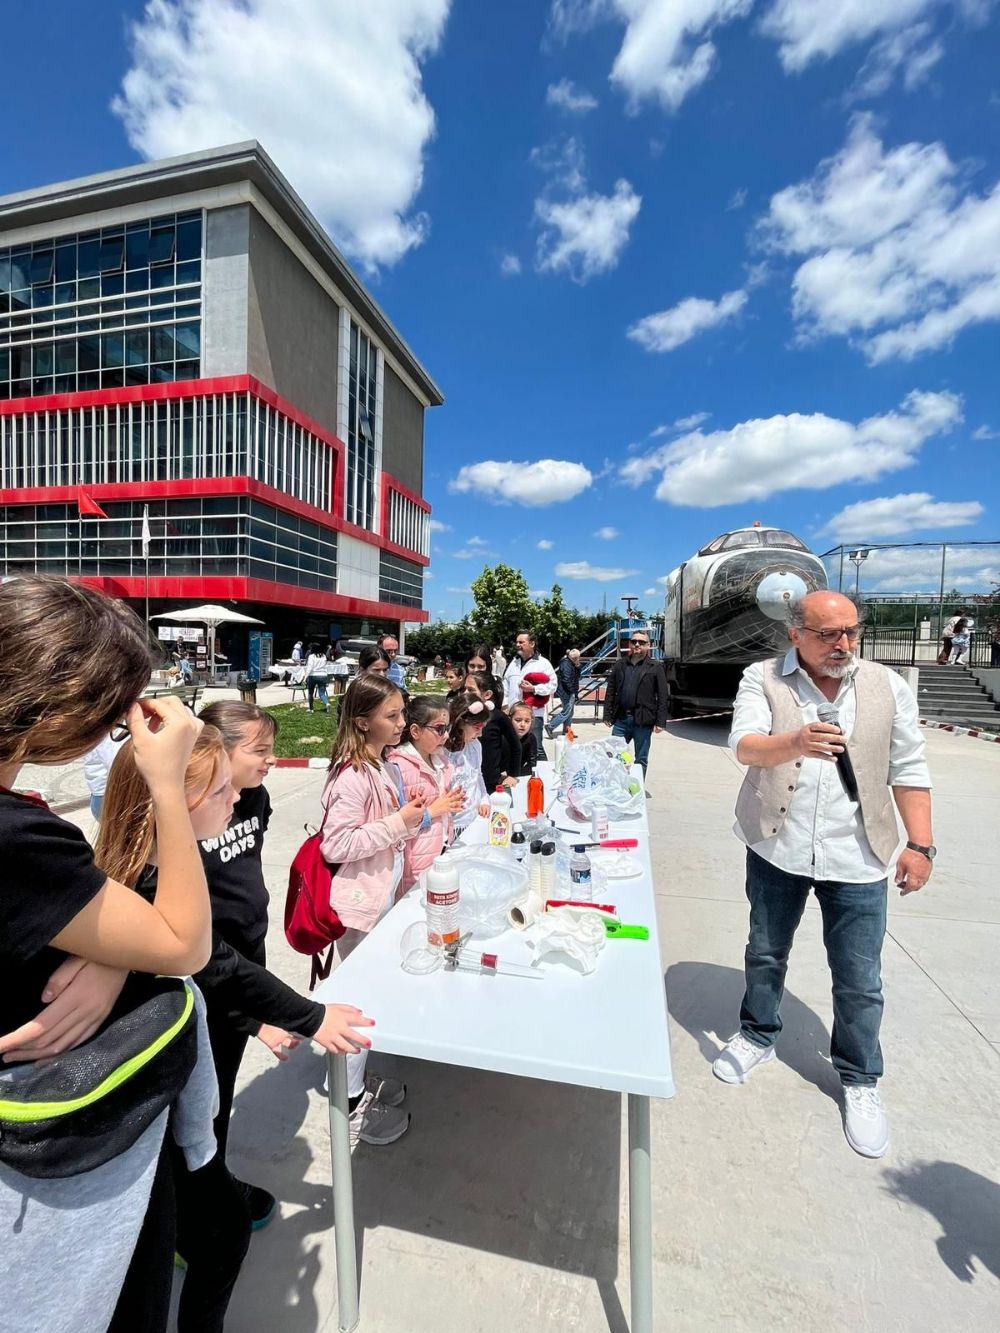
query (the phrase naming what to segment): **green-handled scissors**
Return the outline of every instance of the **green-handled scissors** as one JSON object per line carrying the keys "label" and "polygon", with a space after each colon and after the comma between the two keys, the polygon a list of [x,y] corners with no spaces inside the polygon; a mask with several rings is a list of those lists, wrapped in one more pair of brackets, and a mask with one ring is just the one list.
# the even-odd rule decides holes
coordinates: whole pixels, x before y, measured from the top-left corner
{"label": "green-handled scissors", "polygon": [[607,939],[622,939],[649,940],[649,927],[633,924],[626,924],[614,919],[605,918],[604,922]]}

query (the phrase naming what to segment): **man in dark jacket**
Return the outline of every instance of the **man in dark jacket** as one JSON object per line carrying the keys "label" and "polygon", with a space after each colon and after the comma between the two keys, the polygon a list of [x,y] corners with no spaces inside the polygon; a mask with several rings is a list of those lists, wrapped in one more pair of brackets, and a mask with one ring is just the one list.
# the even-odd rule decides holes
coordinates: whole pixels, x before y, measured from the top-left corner
{"label": "man in dark jacket", "polygon": [[557,728],[561,727],[564,733],[571,726],[579,685],[581,672],[580,659],[580,650],[573,648],[567,651],[556,670],[556,695],[560,706],[551,714],[545,729],[549,738],[553,738]]}
{"label": "man in dark jacket", "polygon": [[645,776],[652,732],[661,732],[667,718],[668,686],[662,665],[650,657],[650,641],[647,631],[637,629],[630,638],[629,657],[617,661],[608,679],[603,710],[603,719],[606,725],[613,727],[613,734],[634,741],[636,760],[642,767]]}

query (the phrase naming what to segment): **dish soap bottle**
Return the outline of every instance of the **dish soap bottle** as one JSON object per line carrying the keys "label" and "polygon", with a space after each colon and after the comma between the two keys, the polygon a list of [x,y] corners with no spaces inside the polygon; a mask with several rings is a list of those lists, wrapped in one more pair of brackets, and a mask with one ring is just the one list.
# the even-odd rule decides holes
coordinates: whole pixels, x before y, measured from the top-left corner
{"label": "dish soap bottle", "polygon": [[512,808],[512,798],[508,790],[499,784],[490,798],[489,837],[490,845],[506,849],[511,844],[512,821],[510,812]]}

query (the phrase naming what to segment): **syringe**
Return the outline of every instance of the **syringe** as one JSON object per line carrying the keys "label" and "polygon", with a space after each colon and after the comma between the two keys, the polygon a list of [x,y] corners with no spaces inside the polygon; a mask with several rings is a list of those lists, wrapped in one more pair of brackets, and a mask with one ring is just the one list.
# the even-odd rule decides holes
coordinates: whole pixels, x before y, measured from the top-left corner
{"label": "syringe", "polygon": [[452,953],[446,953],[443,962],[445,970],[463,970],[489,975],[506,975],[543,980],[544,973],[530,966],[511,963],[500,960],[497,955],[485,952],[479,953],[466,948]]}

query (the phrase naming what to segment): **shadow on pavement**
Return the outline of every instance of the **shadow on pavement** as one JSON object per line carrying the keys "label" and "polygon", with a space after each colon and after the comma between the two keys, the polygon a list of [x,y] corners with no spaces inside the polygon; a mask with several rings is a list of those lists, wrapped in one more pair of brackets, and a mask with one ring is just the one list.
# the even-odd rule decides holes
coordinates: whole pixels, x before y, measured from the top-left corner
{"label": "shadow on pavement", "polygon": [[665,731],[674,737],[717,748],[725,748],[728,744],[731,720],[731,715],[725,717],[702,720],[694,719],[681,719],[668,722]]}
{"label": "shadow on pavement", "polygon": [[976,1277],[971,1260],[976,1259],[994,1276],[1000,1279],[1000,1184],[953,1162],[937,1161],[917,1164],[885,1172],[890,1192],[897,1198],[916,1204],[935,1217],[944,1234],[937,1239],[937,1248],[942,1260],[952,1273],[963,1282],[971,1283]]}
{"label": "shadow on pavement", "polygon": [[[694,1038],[707,1062],[712,1063],[721,1049],[711,1034],[724,1043],[739,1029],[739,1013],[744,991],[744,974],[742,970],[709,963],[683,961],[670,966],[664,976],[670,1017]],[[783,1029],[776,1047],[778,1059],[839,1104],[841,1098],[839,1078],[828,1061],[829,1036],[823,1022],[811,1009],[786,989],[781,1006]]]}

